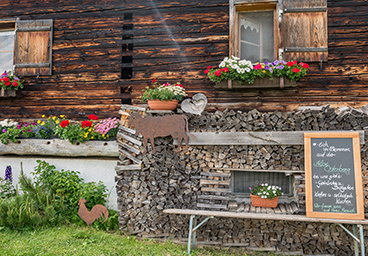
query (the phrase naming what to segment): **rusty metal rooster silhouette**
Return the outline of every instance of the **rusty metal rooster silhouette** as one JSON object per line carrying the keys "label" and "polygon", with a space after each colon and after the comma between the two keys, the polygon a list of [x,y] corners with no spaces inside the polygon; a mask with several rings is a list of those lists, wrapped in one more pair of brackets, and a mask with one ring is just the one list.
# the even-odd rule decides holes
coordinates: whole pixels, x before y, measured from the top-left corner
{"label": "rusty metal rooster silhouette", "polygon": [[87,200],[83,198],[81,198],[78,203],[79,207],[78,214],[87,224],[87,225],[91,225],[94,221],[98,219],[103,219],[105,216],[105,221],[104,219],[103,224],[108,218],[108,211],[106,207],[102,205],[98,204],[94,206],[93,207],[89,212],[84,203],[88,201]]}

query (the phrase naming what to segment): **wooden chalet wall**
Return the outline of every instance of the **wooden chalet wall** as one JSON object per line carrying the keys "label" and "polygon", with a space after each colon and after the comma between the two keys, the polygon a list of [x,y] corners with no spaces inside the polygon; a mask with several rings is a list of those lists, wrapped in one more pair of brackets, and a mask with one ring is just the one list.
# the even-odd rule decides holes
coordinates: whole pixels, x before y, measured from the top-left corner
{"label": "wooden chalet wall", "polygon": [[51,1],[17,0],[1,0],[0,5],[0,19],[14,18],[18,17],[22,20],[53,19],[53,37],[52,76],[24,77],[24,87],[21,98],[0,98],[0,118],[40,118],[42,114],[50,116],[64,114],[69,118],[82,119],[87,118],[88,114],[95,113],[100,117],[117,116],[122,102],[129,102],[130,95],[127,91],[127,85],[121,77],[122,49],[122,39],[124,27],[132,22],[131,9],[126,12],[123,1],[114,0],[108,1],[73,0],[65,1],[49,0]]}
{"label": "wooden chalet wall", "polygon": [[208,66],[217,66],[224,57],[228,56],[229,46],[228,37],[229,21],[229,11],[228,0],[218,1],[202,1],[185,0],[181,1],[146,1],[145,11],[134,12],[133,67],[133,76],[134,86],[132,91],[133,103],[139,103],[139,96],[144,85],[143,80],[149,81],[155,77],[159,82],[173,81],[182,81],[190,96],[200,92],[205,94],[208,98],[207,111],[222,110],[226,108],[233,109],[269,111],[275,110],[288,111],[296,109],[300,106],[323,105],[329,104],[333,106],[365,106],[368,102],[368,67],[368,34],[367,30],[368,22],[368,2],[364,0],[328,0],[328,62],[324,62],[321,71],[319,63],[310,63],[311,68],[307,76],[300,80],[298,87],[289,89],[248,89],[227,91],[214,89],[213,84],[206,77],[203,72]]}
{"label": "wooden chalet wall", "polygon": [[308,75],[300,81],[298,87],[289,89],[268,89],[216,90],[203,72],[209,66],[217,66],[229,52],[229,0],[180,0],[176,1],[160,0],[103,0],[98,2],[89,0],[41,1],[28,0],[20,1],[2,0],[0,4],[0,16],[4,18],[39,19],[54,19],[53,46],[53,76],[26,77],[22,98],[11,99],[5,98],[0,99],[0,118],[17,117],[38,117],[42,114],[51,115],[65,114],[69,117],[84,118],[90,113],[95,113],[102,117],[116,114],[122,102],[127,103],[140,104],[141,90],[155,77],[160,83],[181,81],[190,96],[202,92],[208,97],[208,111],[221,110],[226,108],[248,110],[256,108],[261,111],[279,110],[284,111],[292,110],[304,105],[363,106],[368,102],[368,71],[367,67],[368,55],[367,26],[368,2],[364,0],[328,0],[328,63],[323,63],[322,71],[318,63],[312,63]]}

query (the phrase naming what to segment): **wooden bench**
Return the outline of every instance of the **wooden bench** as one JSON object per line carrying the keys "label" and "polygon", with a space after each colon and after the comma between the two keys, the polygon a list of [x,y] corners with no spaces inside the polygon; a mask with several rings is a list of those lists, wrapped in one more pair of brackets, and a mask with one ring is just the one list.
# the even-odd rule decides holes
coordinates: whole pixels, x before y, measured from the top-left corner
{"label": "wooden bench", "polygon": [[[354,240],[354,247],[355,255],[358,256],[359,254],[359,243],[360,245],[360,252],[362,256],[365,256],[364,239],[363,225],[368,225],[368,220],[357,220],[335,219],[308,218],[304,215],[276,214],[254,213],[245,213],[222,211],[188,210],[190,209],[166,209],[162,212],[169,214],[177,214],[190,215],[189,225],[188,244],[188,255],[190,255],[191,249],[193,249],[195,245],[196,234],[196,230],[211,218],[218,217],[242,218],[247,219],[260,219],[271,220],[294,221],[306,222],[329,223],[333,223],[337,224],[351,236]],[[197,220],[198,216],[207,216],[202,222],[197,225]],[[342,224],[347,224],[352,225],[353,229],[352,232]]]}

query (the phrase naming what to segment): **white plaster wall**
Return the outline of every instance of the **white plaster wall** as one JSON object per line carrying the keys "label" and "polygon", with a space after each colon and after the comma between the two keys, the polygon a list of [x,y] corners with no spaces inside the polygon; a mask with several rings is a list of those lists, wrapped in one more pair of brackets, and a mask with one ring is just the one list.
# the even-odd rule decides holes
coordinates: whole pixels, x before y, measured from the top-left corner
{"label": "white plaster wall", "polygon": [[29,177],[31,177],[30,172],[32,172],[37,165],[36,160],[43,160],[56,167],[57,171],[62,169],[67,170],[79,171],[81,176],[85,182],[95,181],[94,182],[102,181],[108,190],[107,206],[111,209],[117,210],[117,197],[115,183],[115,167],[117,164],[118,158],[83,158],[42,157],[24,156],[0,156],[0,177],[4,178],[5,174],[5,170],[8,165],[12,166],[13,178],[13,184],[18,184],[21,168],[21,162],[22,164],[24,173]]}

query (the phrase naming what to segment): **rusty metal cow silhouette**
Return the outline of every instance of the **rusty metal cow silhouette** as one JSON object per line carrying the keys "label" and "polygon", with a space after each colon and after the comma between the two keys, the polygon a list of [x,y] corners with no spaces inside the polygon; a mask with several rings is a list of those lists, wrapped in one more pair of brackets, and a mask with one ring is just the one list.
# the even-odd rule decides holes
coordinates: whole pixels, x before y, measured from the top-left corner
{"label": "rusty metal cow silhouette", "polygon": [[144,117],[137,113],[132,113],[129,118],[129,123],[130,127],[136,128],[136,133],[142,135],[144,139],[143,143],[144,149],[143,153],[147,153],[147,143],[149,138],[152,145],[153,153],[157,152],[154,145],[154,138],[159,137],[165,137],[170,135],[174,138],[178,138],[178,147],[175,152],[180,152],[180,146],[183,139],[185,142],[185,146],[184,151],[188,151],[188,143],[189,137],[186,133],[194,137],[193,135],[189,133],[188,124],[188,119],[186,115],[173,115],[150,117],[152,116]]}

